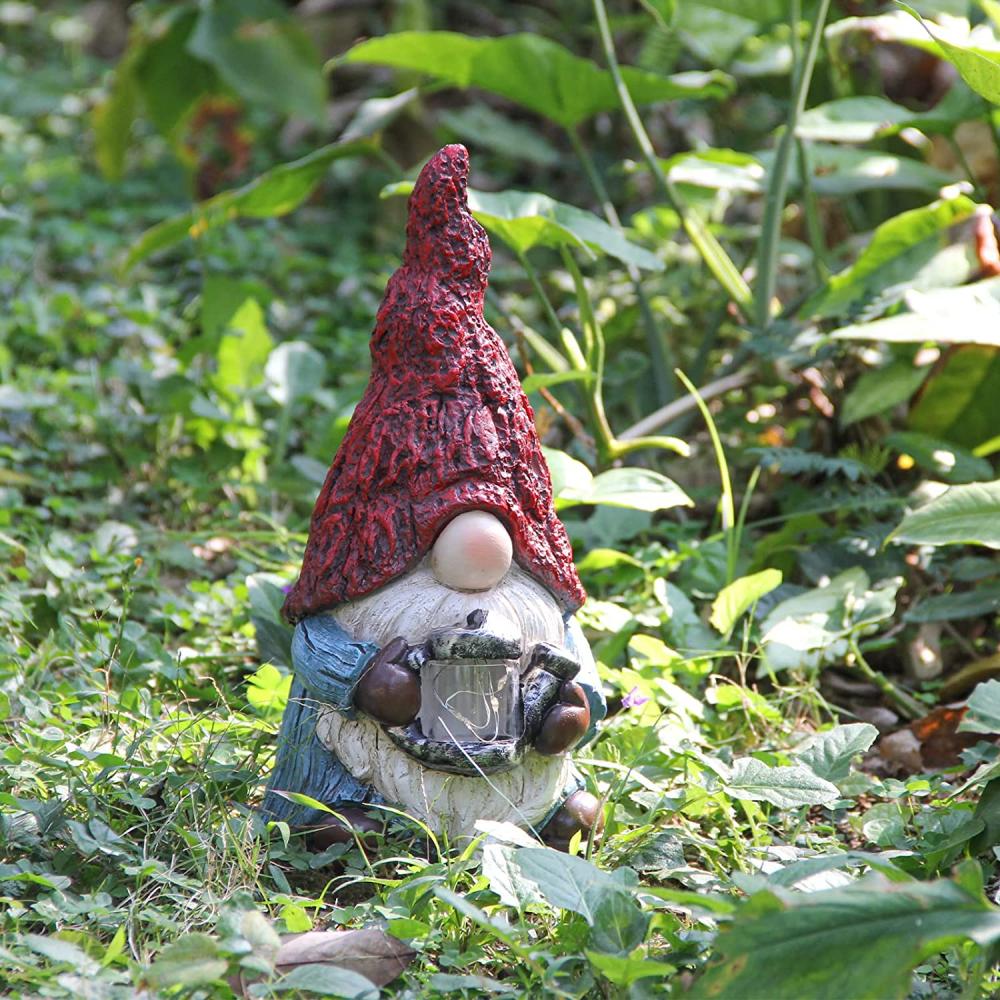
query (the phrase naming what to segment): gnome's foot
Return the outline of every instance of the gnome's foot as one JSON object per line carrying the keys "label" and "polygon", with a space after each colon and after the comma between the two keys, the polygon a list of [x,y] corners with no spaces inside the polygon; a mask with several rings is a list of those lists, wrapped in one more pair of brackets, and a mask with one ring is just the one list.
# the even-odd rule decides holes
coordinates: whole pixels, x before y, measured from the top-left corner
{"label": "gnome's foot", "polygon": [[578,831],[585,842],[593,833],[598,834],[603,830],[604,820],[600,800],[588,792],[581,790],[570,795],[559,808],[540,832],[545,843],[558,850],[567,851],[572,838]]}
{"label": "gnome's foot", "polygon": [[318,824],[309,827],[307,842],[310,848],[317,851],[322,851],[336,844],[354,842],[356,838],[369,850],[377,846],[378,840],[384,829],[384,824],[373,818],[358,807],[357,806],[333,807],[338,815],[327,814]]}
{"label": "gnome's foot", "polygon": [[575,746],[585,734],[590,724],[591,715],[588,702],[582,687],[573,680],[566,680],[560,686],[558,700],[544,717],[534,743],[535,750],[540,754],[551,755],[563,753]]}

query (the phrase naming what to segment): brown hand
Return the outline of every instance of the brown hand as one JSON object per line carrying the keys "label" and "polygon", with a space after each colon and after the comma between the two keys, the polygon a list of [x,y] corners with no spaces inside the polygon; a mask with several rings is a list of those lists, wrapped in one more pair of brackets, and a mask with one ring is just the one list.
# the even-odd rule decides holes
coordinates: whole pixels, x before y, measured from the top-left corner
{"label": "brown hand", "polygon": [[536,752],[547,755],[553,755],[565,752],[575,746],[587,731],[591,716],[589,705],[582,687],[574,681],[566,680],[561,684],[557,702],[549,710],[543,719],[534,744]]}
{"label": "brown hand", "polygon": [[405,664],[414,661],[411,647],[400,637],[396,637],[380,650],[359,680],[354,696],[354,703],[361,711],[382,723],[393,726],[406,725],[415,720],[420,708],[420,678],[418,673]]}

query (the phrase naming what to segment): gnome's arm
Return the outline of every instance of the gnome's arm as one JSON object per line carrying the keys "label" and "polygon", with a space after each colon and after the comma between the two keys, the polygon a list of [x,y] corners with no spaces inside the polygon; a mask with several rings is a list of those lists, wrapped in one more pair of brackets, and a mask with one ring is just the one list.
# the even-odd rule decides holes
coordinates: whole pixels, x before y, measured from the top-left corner
{"label": "gnome's arm", "polygon": [[569,616],[565,622],[565,645],[570,657],[578,662],[580,667],[574,679],[584,690],[590,709],[590,723],[586,732],[577,745],[582,746],[587,744],[595,737],[598,724],[606,716],[607,708],[592,652],[579,624],[575,617]]}
{"label": "gnome's arm", "polygon": [[350,717],[354,715],[354,692],[359,679],[379,651],[379,647],[372,643],[352,639],[331,615],[322,613],[301,620],[295,630],[292,643],[292,656],[296,676],[310,695]]}

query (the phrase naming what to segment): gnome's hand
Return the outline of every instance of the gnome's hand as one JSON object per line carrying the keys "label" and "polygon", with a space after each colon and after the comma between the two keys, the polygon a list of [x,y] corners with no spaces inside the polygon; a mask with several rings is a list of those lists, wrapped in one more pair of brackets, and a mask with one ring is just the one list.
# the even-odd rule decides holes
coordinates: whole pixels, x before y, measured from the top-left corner
{"label": "gnome's hand", "polygon": [[541,754],[552,755],[563,753],[575,746],[586,733],[590,724],[591,714],[588,702],[583,688],[573,680],[564,680],[560,686],[557,701],[544,716],[534,742],[535,750]]}
{"label": "gnome's hand", "polygon": [[408,645],[402,637],[396,637],[379,651],[361,677],[355,690],[354,703],[357,708],[378,721],[391,726],[407,725],[415,719],[420,709],[420,679],[418,671],[425,657],[422,647]]}

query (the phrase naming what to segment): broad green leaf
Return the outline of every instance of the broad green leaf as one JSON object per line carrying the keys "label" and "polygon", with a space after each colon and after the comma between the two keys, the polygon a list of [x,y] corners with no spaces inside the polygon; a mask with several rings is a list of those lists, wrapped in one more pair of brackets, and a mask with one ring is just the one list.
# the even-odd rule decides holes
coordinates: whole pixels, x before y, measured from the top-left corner
{"label": "broad green leaf", "polygon": [[588,490],[594,478],[588,467],[583,463],[564,452],[543,446],[543,452],[551,477],[554,497],[558,498],[561,493],[567,490]]}
{"label": "broad green leaf", "polygon": [[[503,240],[519,256],[538,246],[559,247],[574,247],[589,252],[601,252],[638,267],[656,271],[664,270],[664,263],[651,252],[627,240],[615,229],[592,213],[555,200],[544,194],[511,190],[499,193],[488,193],[469,188],[468,205],[475,218],[493,235]],[[384,190],[383,195],[409,195],[414,185],[408,181],[394,184]]]}
{"label": "broad green leaf", "polygon": [[738,758],[733,762],[730,774],[724,781],[726,792],[733,798],[767,802],[779,808],[787,809],[810,805],[829,805],[841,797],[835,785],[813,773],[809,768],[801,765],[787,766],[770,766],[755,758]]}
{"label": "broad green leaf", "polygon": [[928,957],[969,939],[986,948],[1000,939],[1000,911],[953,881],[892,883],[877,875],[845,887],[807,893],[780,891],[756,894],[722,930],[714,943],[720,956],[688,993],[693,1000],[744,1000],[753,996],[773,1000],[845,1000],[902,1000],[909,993],[912,969]]}
{"label": "broad green leaf", "polygon": [[[944,438],[973,450],[994,437],[1000,424],[1000,350],[994,347],[969,345],[951,349],[940,365],[935,367],[909,413],[909,426],[919,432]],[[967,478],[985,480],[992,477],[991,467],[982,459],[976,458],[978,472]],[[974,466],[966,460],[963,469],[974,472]]]}
{"label": "broad green leaf", "polygon": [[931,365],[918,367],[908,360],[897,360],[885,366],[864,372],[844,398],[840,416],[841,425],[846,426],[886,411],[909,400],[931,373]]}
{"label": "broad green leaf", "polygon": [[[597,113],[616,109],[620,105],[611,75],[591,61],[575,55],[561,45],[541,36],[525,33],[493,37],[472,37],[448,31],[407,31],[363,41],[347,52],[338,62],[375,64],[425,73],[460,88],[476,87],[506,98],[570,129]],[[622,73],[634,101],[639,105],[691,97],[724,97],[729,89],[729,78],[719,73],[685,73],[667,77],[633,67],[623,67]]]}
{"label": "broad green leaf", "polygon": [[633,467],[629,468],[612,469],[595,476],[586,487],[565,487],[555,498],[557,510],[579,504],[621,507],[652,512],[680,506],[693,506],[693,502],[677,484],[663,475],[652,470]]}
{"label": "broad green leaf", "polygon": [[890,537],[895,541],[919,545],[976,544],[1000,550],[1000,479],[990,482],[953,486],[940,496],[907,515]]}
{"label": "broad green leaf", "polygon": [[264,368],[272,349],[273,343],[266,325],[263,311],[255,299],[247,298],[234,314],[228,324],[229,330],[220,340],[217,353],[217,371],[212,379],[218,387],[232,396],[237,396],[244,390],[258,384],[262,379]]}
{"label": "broad green leaf", "polygon": [[[937,191],[960,178],[914,159],[821,143],[805,143],[804,148],[810,186],[819,196],[840,197],[872,189]],[[769,174],[773,167],[774,150],[767,150],[754,154]],[[802,184],[797,157],[790,172],[793,183]]]}
{"label": "broad green leaf", "polygon": [[317,963],[297,966],[285,975],[268,985],[266,996],[281,995],[290,991],[296,996],[303,995],[333,997],[349,1000],[378,1000],[381,994],[378,988],[364,976],[350,969],[331,964]]}
{"label": "broad green leaf", "polygon": [[442,123],[454,133],[456,140],[469,145],[477,145],[493,151],[506,158],[521,160],[545,167],[551,167],[560,161],[560,153],[540,132],[523,122],[516,121],[485,105],[477,103],[467,107],[442,112],[439,117]]}
{"label": "broad green leaf", "polygon": [[937,595],[922,600],[908,610],[904,616],[905,621],[912,623],[959,620],[980,617],[1000,611],[1000,585],[981,585],[970,591]]}
{"label": "broad green leaf", "polygon": [[272,350],[265,366],[265,374],[268,385],[268,392],[277,403],[286,406],[311,395],[322,383],[324,377],[325,359],[317,350],[303,341],[288,341],[280,344]]}
{"label": "broad green leaf", "polygon": [[762,624],[764,661],[771,670],[806,667],[815,668],[844,657],[849,649],[849,636],[869,634],[881,622],[891,617],[895,610],[895,596],[902,582],[900,578],[889,580],[872,587],[866,573],[859,566],[837,575],[827,584],[783,601],[770,611]]}
{"label": "broad green leaf", "polygon": [[165,220],[147,230],[130,249],[122,265],[125,271],[151,255],[171,247],[188,237],[197,239],[210,230],[239,218],[266,218],[284,215],[298,207],[312,192],[332,162],[339,159],[369,153],[374,148],[370,140],[357,140],[350,142],[327,145],[297,160],[272,168],[242,187],[223,192],[199,204],[189,211]]}
{"label": "broad green leaf", "polygon": [[56,936],[46,936],[35,934],[24,934],[22,940],[31,950],[57,964],[66,964],[77,970],[82,974],[92,976],[99,970],[99,964],[85,953],[77,944]]}
{"label": "broad green leaf", "polygon": [[947,288],[923,292],[910,292],[903,297],[911,311],[871,322],[843,327],[830,334],[833,339],[880,341],[886,343],[918,343],[930,342],[964,344],[977,344],[1000,347],[1000,276],[958,288]]}
{"label": "broad green leaf", "polygon": [[655,977],[665,982],[677,972],[676,967],[666,963],[652,960],[641,955],[626,956],[609,954],[593,951],[586,951],[587,957],[592,965],[603,977],[616,986],[625,987],[641,979]]}
{"label": "broad green leaf", "polygon": [[591,928],[590,945],[600,952],[624,956],[632,952],[644,942],[649,924],[649,915],[641,909],[631,894],[624,891],[608,891],[601,894],[595,909],[595,918]]}
{"label": "broad green leaf", "polygon": [[201,933],[189,933],[179,938],[162,950],[151,966],[142,973],[142,979],[145,984],[157,991],[176,986],[190,987],[212,983],[223,977],[228,969],[228,961],[221,953],[217,941],[208,935]]}
{"label": "broad green leaf", "polygon": [[820,777],[832,782],[840,781],[848,777],[851,761],[858,755],[868,750],[878,735],[878,730],[868,723],[853,723],[838,726],[814,735],[794,749],[793,757]]}
{"label": "broad green leaf", "polygon": [[885,437],[885,444],[912,457],[919,466],[944,481],[950,483],[964,483],[988,480],[993,474],[992,466],[987,460],[977,457],[970,452],[949,442],[918,432],[895,432]]}
{"label": "broad green leaf", "polygon": [[146,41],[135,65],[135,79],[141,90],[143,102],[150,119],[162,135],[171,137],[188,113],[201,98],[220,88],[214,69],[187,51],[187,43],[198,18],[198,11],[182,7],[170,13],[154,26],[155,35]]}
{"label": "broad green leaf", "polygon": [[136,64],[142,52],[140,45],[131,45],[119,63],[114,74],[109,95],[95,107],[92,113],[92,123],[94,131],[94,151],[98,166],[105,178],[114,181],[119,180],[124,172],[125,158],[130,142],[131,129],[136,117],[139,101],[139,92],[135,76]]}
{"label": "broad green leaf", "polygon": [[699,58],[721,67],[726,66],[749,38],[753,37],[758,31],[757,22],[740,13],[717,8],[714,4],[682,2],[679,6],[675,26],[684,45]]}
{"label": "broad green leaf", "polygon": [[949,135],[960,122],[981,117],[982,107],[980,99],[967,87],[957,84],[951,88],[942,100],[929,111],[914,112],[883,97],[873,96],[853,96],[830,101],[803,112],[798,121],[796,134],[805,140],[853,143],[864,143],[876,138],[896,134],[904,128],[914,128],[929,134]]}
{"label": "broad green leaf", "polygon": [[708,149],[681,153],[659,162],[672,182],[717,190],[735,191],[757,194],[764,190],[766,182],[766,171],[757,159],[749,154],[726,149]]}
{"label": "broad green leaf", "polygon": [[[926,287],[919,274],[951,243],[949,229],[972,217],[978,209],[976,202],[960,195],[896,215],[875,229],[870,241],[854,263],[829,279],[826,286],[803,306],[802,315],[823,318],[840,314],[862,305],[894,288],[899,292],[888,300],[901,297],[905,289]],[[959,285],[975,275],[970,262],[958,268],[951,283]],[[929,279],[941,281],[936,271]]]}
{"label": "broad green leaf", "polygon": [[548,848],[523,848],[507,848],[523,879],[534,885],[546,902],[555,907],[580,914],[592,928],[591,942],[599,951],[629,952],[642,942],[648,919],[632,897],[632,888],[637,882],[635,872],[627,868],[618,869],[612,873],[605,872],[584,858],[561,853]]}
{"label": "broad green leaf", "polygon": [[940,48],[942,56],[954,66],[970,88],[994,104],[1000,105],[1000,48],[988,49],[979,48],[949,39],[941,28],[926,21],[914,10],[905,4],[900,4],[904,9],[921,23]]}
{"label": "broad green leaf", "polygon": [[967,704],[967,711],[959,726],[959,731],[989,734],[1000,734],[1000,680],[990,679],[977,685],[969,697]]}
{"label": "broad green leaf", "polygon": [[713,603],[710,620],[711,624],[722,634],[728,636],[737,620],[762,597],[780,585],[782,581],[781,571],[774,569],[766,569],[760,572],[735,580],[721,590]]}
{"label": "broad green leaf", "polygon": [[215,0],[203,8],[188,44],[189,52],[215,68],[221,78],[238,94],[250,104],[266,107],[282,113],[298,115],[318,123],[324,118],[327,89],[318,52],[306,32],[284,6],[275,0]]}

